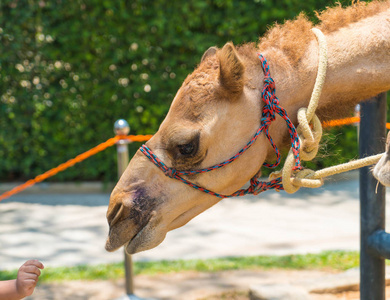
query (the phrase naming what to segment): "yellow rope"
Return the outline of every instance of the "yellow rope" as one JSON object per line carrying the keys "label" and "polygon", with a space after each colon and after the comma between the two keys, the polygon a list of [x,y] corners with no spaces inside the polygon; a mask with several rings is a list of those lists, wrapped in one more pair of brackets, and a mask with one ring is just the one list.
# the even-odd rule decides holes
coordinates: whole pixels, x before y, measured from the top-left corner
{"label": "yellow rope", "polygon": [[376,155],[375,155],[355,160],[342,164],[330,167],[320,170],[314,172],[313,174],[313,178],[322,178],[337,174],[348,171],[352,170],[371,165],[377,163],[380,159],[385,153],[381,153]]}
{"label": "yellow rope", "polygon": [[[319,145],[322,135],[322,125],[315,113],[324,83],[326,75],[327,63],[327,46],[325,37],[319,29],[313,28],[312,30],[316,36],[319,46],[319,62],[316,80],[311,97],[308,108],[301,108],[298,112],[298,124],[297,131],[299,136],[301,148],[300,155],[302,161],[310,161],[315,157],[318,151]],[[288,193],[295,193],[300,187],[315,188],[319,187],[323,185],[323,178],[333,175],[352,170],[377,163],[384,153],[352,161],[320,170],[316,171],[308,169],[293,171],[295,164],[294,157],[291,148],[281,171],[275,172],[270,175],[270,180],[278,177],[282,177],[283,188]]]}

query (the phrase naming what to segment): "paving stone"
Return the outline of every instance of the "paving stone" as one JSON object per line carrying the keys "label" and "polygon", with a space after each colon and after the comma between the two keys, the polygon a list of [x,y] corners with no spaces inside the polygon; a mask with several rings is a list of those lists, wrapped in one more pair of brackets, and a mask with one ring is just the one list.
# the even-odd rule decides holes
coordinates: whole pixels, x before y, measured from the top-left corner
{"label": "paving stone", "polygon": [[309,300],[309,294],[303,289],[299,287],[294,286],[287,284],[279,285],[281,284],[272,284],[270,285],[261,285],[251,286],[250,291],[250,300]]}

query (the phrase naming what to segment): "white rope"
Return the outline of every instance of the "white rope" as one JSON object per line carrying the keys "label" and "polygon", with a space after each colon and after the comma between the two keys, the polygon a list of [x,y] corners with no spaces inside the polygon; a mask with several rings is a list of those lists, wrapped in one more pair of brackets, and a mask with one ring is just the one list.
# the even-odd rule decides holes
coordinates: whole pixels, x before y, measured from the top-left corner
{"label": "white rope", "polygon": [[[301,145],[300,154],[301,161],[310,161],[315,157],[318,151],[319,145],[322,135],[322,126],[320,120],[315,114],[321,94],[322,89],[326,78],[327,60],[327,46],[325,37],[319,29],[313,28],[312,30],[316,36],[319,46],[319,60],[316,80],[308,107],[299,109],[298,114],[298,125],[297,130]],[[283,188],[288,193],[294,193],[301,187],[315,188],[323,185],[323,178],[326,177],[377,163],[384,153],[368,157],[316,171],[305,169],[293,172],[295,164],[294,156],[291,148],[281,171],[275,172],[270,175],[270,180],[278,177],[282,177]]]}

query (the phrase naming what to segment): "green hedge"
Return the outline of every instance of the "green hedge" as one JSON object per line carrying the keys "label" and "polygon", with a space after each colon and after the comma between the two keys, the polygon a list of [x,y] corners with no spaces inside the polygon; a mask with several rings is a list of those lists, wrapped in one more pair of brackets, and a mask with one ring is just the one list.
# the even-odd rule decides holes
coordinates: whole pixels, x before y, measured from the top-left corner
{"label": "green hedge", "polygon": [[[120,118],[128,119],[134,134],[150,134],[155,132],[168,110],[170,103],[185,77],[194,69],[204,51],[212,45],[221,46],[230,40],[237,44],[254,41],[273,23],[294,18],[300,11],[306,11],[310,17],[314,17],[314,10],[321,10],[336,1],[300,0],[273,1],[269,0],[239,1],[205,0],[188,1],[133,0],[48,1],[4,0],[0,2],[0,38],[1,44],[0,69],[0,181],[24,180],[33,177],[63,162],[113,136],[113,123]],[[78,165],[55,176],[52,180],[95,180],[116,181],[116,154],[114,148],[110,148]],[[131,145],[131,153],[138,149],[138,145]]]}

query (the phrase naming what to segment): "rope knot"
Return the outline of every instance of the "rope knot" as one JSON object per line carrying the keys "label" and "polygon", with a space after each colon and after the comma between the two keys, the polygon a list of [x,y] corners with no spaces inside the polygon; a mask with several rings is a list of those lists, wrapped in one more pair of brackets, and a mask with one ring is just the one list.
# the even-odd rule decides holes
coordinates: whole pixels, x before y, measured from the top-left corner
{"label": "rope knot", "polygon": [[177,170],[173,168],[168,168],[165,172],[164,170],[164,174],[169,177],[172,178],[176,178],[177,176]]}
{"label": "rope knot", "polygon": [[249,193],[255,195],[257,195],[265,191],[272,189],[276,189],[277,191],[282,190],[283,190],[283,187],[281,183],[281,178],[276,178],[269,181],[262,181],[258,180],[255,175],[250,181],[250,184]]}
{"label": "rope knot", "polygon": [[275,111],[271,109],[273,108],[265,107],[263,113],[263,118],[265,121],[265,123],[269,124],[273,121],[274,121],[276,117],[275,112]]}
{"label": "rope knot", "polygon": [[267,190],[267,187],[266,182],[257,181],[255,185],[252,185],[252,191],[253,195],[257,195],[266,190]]}
{"label": "rope knot", "polygon": [[264,77],[264,84],[272,91],[276,90],[275,89],[275,83],[273,79],[270,75],[268,75]]}
{"label": "rope knot", "polygon": [[274,97],[276,96],[272,94],[268,94],[267,97],[264,98],[266,103],[263,108],[262,117],[267,119],[268,122],[275,120],[276,113],[278,112],[279,105],[279,101],[277,97]]}

